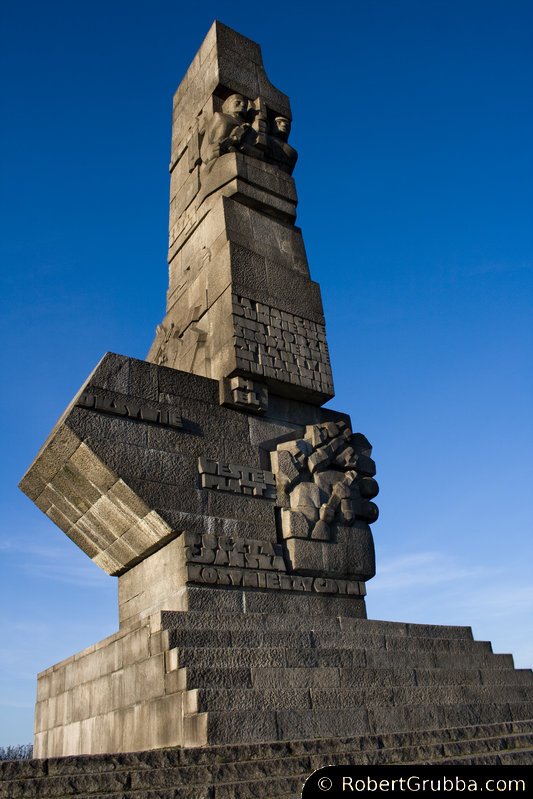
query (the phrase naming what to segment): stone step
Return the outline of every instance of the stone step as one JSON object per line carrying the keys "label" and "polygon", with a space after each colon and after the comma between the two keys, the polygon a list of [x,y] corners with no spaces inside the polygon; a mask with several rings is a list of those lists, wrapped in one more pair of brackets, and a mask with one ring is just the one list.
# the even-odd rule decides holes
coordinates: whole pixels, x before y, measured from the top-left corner
{"label": "stone step", "polygon": [[[384,650],[369,651],[347,648],[294,648],[284,647],[258,648],[206,647],[201,648],[187,647],[176,648],[177,666],[182,667],[191,665],[197,668],[206,667],[216,662],[218,668],[269,667],[304,667],[377,668],[389,666],[392,654]],[[514,666],[512,655],[496,654],[482,650],[475,650],[458,653],[444,652],[440,653],[428,652],[421,652],[415,651],[399,651],[394,654],[394,667],[441,668],[456,669],[478,667],[497,669],[510,669]]]}
{"label": "stone step", "polygon": [[327,690],[354,690],[369,687],[468,685],[533,685],[533,674],[530,670],[478,668],[463,669],[441,668],[407,668],[293,667],[200,667],[193,665],[170,671],[166,676],[166,693],[200,688],[254,689],[260,691],[277,691],[283,686],[292,691],[304,691],[308,689]]}
{"label": "stone step", "polygon": [[404,636],[370,635],[339,631],[285,630],[233,630],[176,628],[167,631],[167,647],[172,648],[176,647],[217,648],[242,648],[263,647],[314,648],[318,649],[343,648],[386,651],[391,652],[403,651],[430,652],[451,652],[455,653],[480,651],[491,653],[492,649],[490,642],[458,638],[414,637]]}
{"label": "stone step", "polygon": [[168,769],[200,766],[214,762],[218,764],[275,760],[287,758],[313,756],[338,757],[374,757],[382,752],[405,751],[411,748],[443,746],[443,753],[450,756],[457,753],[456,747],[469,746],[471,751],[481,751],[494,748],[494,742],[501,740],[529,739],[533,734],[533,717],[530,719],[424,730],[416,730],[349,737],[305,739],[292,741],[271,741],[260,743],[191,748],[152,749],[148,751],[98,755],[82,755],[39,760],[0,761],[0,779],[7,781],[17,778],[31,779],[45,776],[62,777],[70,775],[128,771],[156,768]]}
{"label": "stone step", "polygon": [[487,685],[417,686],[387,687],[377,685],[367,688],[348,690],[335,689],[329,690],[313,689],[294,691],[284,689],[260,691],[252,689],[235,690],[218,688],[192,689],[183,693],[183,708],[185,714],[223,710],[257,710],[341,708],[352,708],[395,705],[460,704],[495,702],[533,702],[533,685],[523,686],[517,684],[496,686]]}
{"label": "stone step", "polygon": [[295,615],[288,613],[267,614],[263,613],[213,613],[197,611],[162,611],[161,616],[161,625],[163,629],[185,629],[198,630],[203,629],[241,631],[247,630],[251,631],[272,630],[308,631],[310,630],[328,632],[339,631],[370,635],[407,636],[411,637],[468,639],[473,640],[472,629],[466,626],[430,625],[351,618],[351,617]]}
{"label": "stone step", "polygon": [[277,791],[287,792],[299,787],[300,791],[306,778],[311,773],[310,758],[294,758],[286,764],[285,773],[282,767],[285,761],[259,761],[255,764],[244,761],[229,764],[162,769],[154,768],[113,772],[74,774],[58,777],[51,776],[0,784],[0,798],[5,799],[63,799],[67,796],[90,797],[94,799],[101,797],[117,797],[143,799],[165,796],[167,790],[174,799],[211,799],[214,785],[218,796],[254,796],[252,790],[264,781],[273,793],[261,794],[265,796],[275,796]]}
{"label": "stone step", "polygon": [[416,762],[416,765],[493,765],[525,765],[529,766],[533,765],[533,747],[522,750],[512,751],[499,751],[488,754],[474,754],[441,759]]}
{"label": "stone step", "polygon": [[328,764],[429,763],[530,763],[533,750],[533,720],[495,724],[334,739],[320,739],[186,749],[153,750],[148,752],[59,758],[37,761],[16,761],[0,763],[0,796],[4,799],[51,799],[70,795],[127,799],[166,798],[210,799],[217,796],[235,797],[256,796],[287,798],[293,795],[294,779],[304,780],[314,770]]}
{"label": "stone step", "polygon": [[[286,791],[296,790],[300,791],[304,781],[313,771],[328,765],[370,765],[400,763],[456,764],[533,764],[533,724],[531,733],[489,738],[468,738],[462,741],[355,753],[349,750],[331,753],[307,754],[262,760],[239,759],[232,762],[218,762],[216,748],[206,750],[212,754],[210,763],[158,768],[140,763],[128,769],[110,770],[91,773],[75,770],[63,775],[11,781],[0,788],[0,796],[6,799],[56,799],[70,795],[98,797],[144,799],[148,797],[187,797],[201,799],[216,796],[230,798],[290,796]],[[66,758],[63,760],[79,760],[79,758]]]}
{"label": "stone step", "polygon": [[188,746],[200,746],[208,742],[213,745],[229,740],[239,743],[279,739],[290,741],[324,736],[333,737],[351,737],[360,735],[451,727],[475,724],[488,724],[502,722],[510,718],[525,719],[533,717],[533,702],[483,703],[452,705],[429,705],[376,706],[368,708],[307,709],[303,710],[221,711],[184,715],[184,736]]}
{"label": "stone step", "polygon": [[314,770],[330,765],[367,765],[408,764],[426,762],[441,762],[446,758],[481,756],[492,755],[496,753],[519,750],[524,751],[533,751],[533,724],[530,732],[483,738],[468,738],[459,740],[426,742],[401,747],[377,749],[370,751],[354,752],[353,750],[337,751],[326,754],[322,753],[311,756],[311,763]]}

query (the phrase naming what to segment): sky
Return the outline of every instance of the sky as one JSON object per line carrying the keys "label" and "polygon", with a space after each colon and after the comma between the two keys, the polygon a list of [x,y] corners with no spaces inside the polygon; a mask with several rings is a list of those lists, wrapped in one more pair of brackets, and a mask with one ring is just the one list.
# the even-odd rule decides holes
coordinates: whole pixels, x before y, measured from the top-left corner
{"label": "sky", "polygon": [[146,0],[5,0],[0,4],[1,144],[0,244],[3,360],[0,422],[2,426],[0,564],[0,746],[31,742],[37,672],[117,631],[116,579],[104,575],[16,486],[64,409],[106,350],[144,359],[165,309],[171,103],[173,94],[215,17],[261,44],[269,80],[290,96],[293,114],[291,141],[301,154],[294,174],[299,197],[298,223],[302,228],[313,278],[321,283],[336,392],[329,406],[351,414],[353,426],[371,440],[378,469],[380,518],[374,527],[378,576],[367,584],[369,617],[414,622],[471,625],[477,639],[492,640],[495,652],[512,652],[519,667],[533,666],[532,398],[533,200],[533,3],[512,0],[353,0],[349,2],[272,4]]}

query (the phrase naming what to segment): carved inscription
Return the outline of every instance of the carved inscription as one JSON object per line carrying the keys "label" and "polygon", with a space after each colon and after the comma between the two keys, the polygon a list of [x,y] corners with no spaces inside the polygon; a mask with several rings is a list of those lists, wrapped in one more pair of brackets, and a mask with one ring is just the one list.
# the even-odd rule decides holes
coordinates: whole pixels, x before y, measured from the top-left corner
{"label": "carved inscription", "polygon": [[280,545],[258,540],[244,539],[227,535],[195,534],[185,533],[186,539],[187,582],[216,585],[287,591],[292,591],[347,595],[365,595],[364,582],[312,576],[304,576],[286,573],[286,568]]}
{"label": "carved inscription", "polygon": [[283,558],[282,545],[260,540],[240,538],[232,535],[224,535],[185,533],[186,555],[187,561],[206,565],[225,566],[249,569],[259,569],[286,572],[286,566]]}
{"label": "carved inscription", "polygon": [[179,429],[183,428],[183,420],[181,416],[171,409],[141,403],[135,400],[125,399],[125,400],[86,393],[82,393],[76,404],[81,407],[134,419],[151,422]]}
{"label": "carved inscription", "polygon": [[234,343],[236,347],[237,367],[260,376],[273,378],[323,393],[332,393],[333,385],[324,325],[277,309],[270,306],[233,294]]}
{"label": "carved inscription", "polygon": [[245,410],[252,413],[260,414],[265,412],[268,407],[268,390],[265,384],[238,376],[230,378],[226,378],[220,381],[220,400],[223,405],[227,407],[232,407]]}
{"label": "carved inscription", "polygon": [[288,591],[312,592],[326,594],[357,595],[365,596],[365,587],[363,582],[328,578],[305,576],[275,572],[266,572],[215,567],[204,567],[199,564],[187,563],[187,580],[191,582],[215,585],[219,585]]}
{"label": "carved inscription", "polygon": [[198,466],[201,487],[276,500],[276,480],[272,472],[264,470],[259,470],[237,464],[213,461],[201,456],[198,461]]}

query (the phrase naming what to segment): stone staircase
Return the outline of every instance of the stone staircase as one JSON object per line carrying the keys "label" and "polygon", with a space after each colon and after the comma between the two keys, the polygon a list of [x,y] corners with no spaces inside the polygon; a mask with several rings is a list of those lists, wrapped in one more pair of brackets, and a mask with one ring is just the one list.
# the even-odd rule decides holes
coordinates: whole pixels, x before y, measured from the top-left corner
{"label": "stone staircase", "polygon": [[490,643],[474,641],[470,628],[408,624],[337,617],[250,613],[218,614],[191,611],[161,613],[153,639],[154,649],[165,652],[165,678],[168,694],[182,694],[185,748],[169,748],[140,752],[0,763],[0,799],[57,799],[74,796],[101,799],[231,799],[300,797],[304,780],[315,770],[329,764],[362,765],[393,764],[533,765],[533,672],[514,668],[511,655],[493,655]]}
{"label": "stone staircase", "polygon": [[275,740],[294,740],[449,728],[533,719],[533,672],[514,669],[512,656],[493,654],[490,643],[473,641],[471,628],[396,623],[337,617],[297,617],[287,614],[246,614],[222,616],[211,613],[162,613],[164,645],[167,650],[167,678],[174,691],[183,691],[184,738],[188,746],[216,745],[230,741],[236,744]]}
{"label": "stone staircase", "polygon": [[153,750],[148,752],[86,756],[0,763],[0,799],[61,799],[74,796],[97,799],[194,799],[299,799],[304,781],[313,771],[327,765],[431,764],[492,765],[533,765],[533,720],[473,725],[457,728],[359,736],[348,738],[326,738],[296,741],[218,746],[202,748]]}

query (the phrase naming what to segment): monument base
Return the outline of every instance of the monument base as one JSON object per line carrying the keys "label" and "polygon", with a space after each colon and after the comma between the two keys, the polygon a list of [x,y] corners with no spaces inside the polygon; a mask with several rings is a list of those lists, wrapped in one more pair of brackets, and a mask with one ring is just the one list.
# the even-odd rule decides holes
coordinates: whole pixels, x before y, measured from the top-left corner
{"label": "monument base", "polygon": [[[474,642],[470,628],[394,623],[330,614],[333,598],[277,596],[288,603],[285,612],[268,612],[268,593],[229,590],[222,592],[238,604],[257,602],[256,611],[217,612],[204,609],[212,590],[186,586],[182,597],[190,605],[187,611],[160,611],[127,623],[118,633],[39,674],[35,745],[35,757],[125,752],[172,747],[190,747],[409,733],[427,737],[427,731],[467,726],[516,722],[533,718],[533,672],[514,669],[512,656],[493,654],[489,642]],[[350,598],[354,612],[365,607]]]}
{"label": "monument base", "polygon": [[[310,711],[309,689],[302,681],[307,665],[324,666],[312,631],[334,629],[340,618],[365,620],[365,583],[376,571],[370,525],[378,511],[370,500],[377,492],[370,445],[363,435],[352,433],[348,415],[275,395],[237,379],[237,389],[207,378],[107,353],[63,415],[20,484],[22,488],[102,569],[119,578],[119,633],[40,674],[36,718],[35,754],[43,757],[291,737],[293,733],[281,721],[279,699],[289,689],[288,706],[299,712]],[[204,704],[195,709],[195,691],[206,689],[242,695],[243,707],[231,697],[222,700],[235,711],[220,715],[217,694],[212,714]],[[185,639],[205,642],[183,646],[168,632],[182,625]],[[274,684],[263,691],[259,669],[272,668]],[[336,641],[341,664],[347,644]],[[212,675],[207,664],[218,664]]]}
{"label": "monument base", "polygon": [[[181,535],[119,577],[118,582],[120,627],[129,626],[160,611],[203,611],[213,613],[290,613],[295,615],[366,618],[364,583],[360,581],[279,575],[274,572],[241,570],[187,562],[186,535]],[[264,590],[253,588],[250,583],[263,585]],[[220,584],[216,581],[225,580],[227,584]]]}
{"label": "monument base", "polygon": [[[341,738],[523,720],[533,717],[533,683],[531,671],[514,670],[511,655],[492,655],[490,644],[473,642],[470,629],[367,621],[365,607],[365,581],[374,575],[374,555],[369,523],[376,517],[374,467],[366,437],[351,432],[349,416],[311,404],[264,394],[247,385],[228,396],[217,381],[108,353],[66,411],[21,483],[23,490],[102,568],[118,577],[120,630],[115,635],[41,673],[38,679],[35,755],[44,757],[334,737]],[[260,400],[266,404],[258,415],[239,407],[240,402]]]}
{"label": "monument base", "polygon": [[533,765],[533,721],[508,721],[493,724],[479,723],[454,728],[355,736],[350,738],[332,738],[181,749],[175,748],[137,752],[130,754],[110,754],[41,760],[0,762],[0,778],[5,784],[6,796],[24,796],[45,799],[78,795],[116,798],[130,791],[139,799],[198,799],[255,797],[259,799],[301,799],[303,782],[316,770],[331,764],[360,766],[420,764],[472,766]]}

